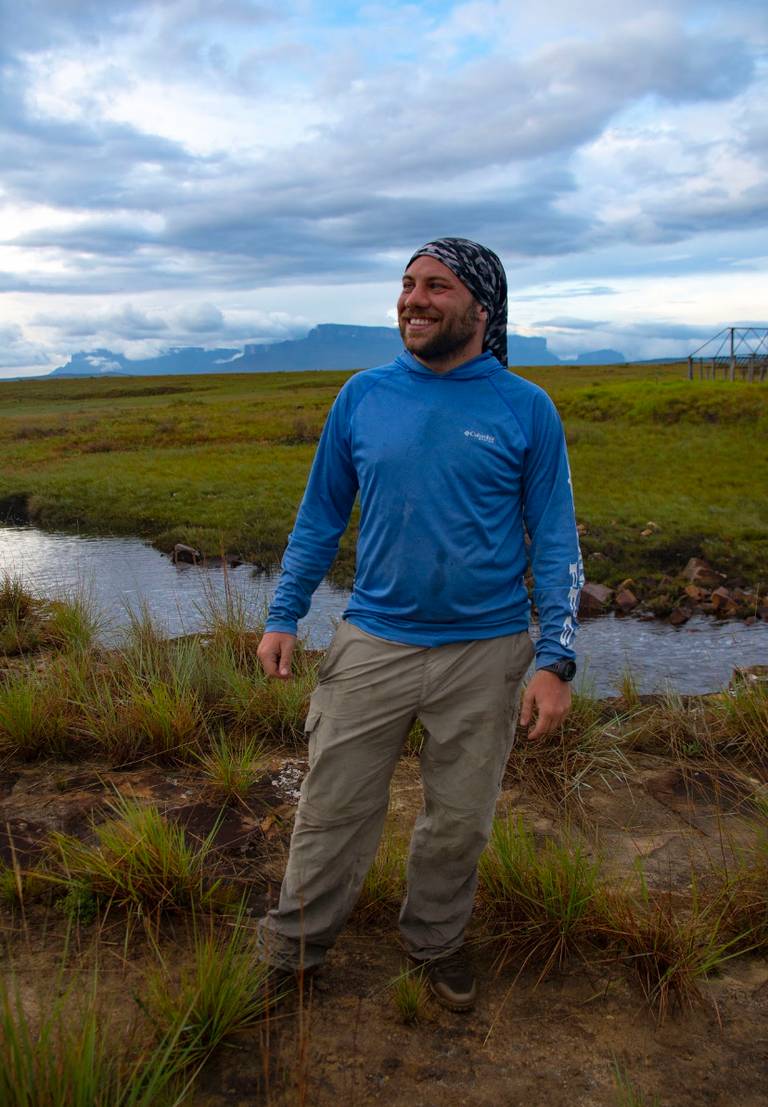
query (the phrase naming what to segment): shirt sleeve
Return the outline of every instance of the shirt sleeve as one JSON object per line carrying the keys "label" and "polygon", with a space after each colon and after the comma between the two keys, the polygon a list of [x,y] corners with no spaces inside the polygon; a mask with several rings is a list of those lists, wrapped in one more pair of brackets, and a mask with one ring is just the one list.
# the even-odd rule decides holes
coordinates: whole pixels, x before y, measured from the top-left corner
{"label": "shirt sleeve", "polygon": [[281,578],[269,610],[265,630],[296,634],[298,620],[308,612],[313,593],[329,569],[337,552],[340,538],[347,526],[358,488],[357,476],[352,462],[349,429],[349,406],[347,392],[343,389],[334,403],[325,424],[292,532],[282,561]]}
{"label": "shirt sleeve", "polygon": [[534,581],[534,599],[539,616],[540,634],[536,647],[536,667],[540,668],[557,660],[574,658],[573,643],[578,625],[577,618],[580,590],[585,582],[576,526],[571,478],[564,433],[559,416],[550,398],[541,392],[534,406],[533,431],[525,466],[524,485],[524,521],[531,540],[530,554]]}

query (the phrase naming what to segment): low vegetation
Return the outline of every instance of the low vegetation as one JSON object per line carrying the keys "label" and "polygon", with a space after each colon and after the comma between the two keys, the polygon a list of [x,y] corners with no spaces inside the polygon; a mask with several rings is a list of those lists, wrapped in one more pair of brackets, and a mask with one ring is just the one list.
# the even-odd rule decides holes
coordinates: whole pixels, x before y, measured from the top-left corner
{"label": "low vegetation", "polygon": [[[253,919],[276,893],[290,833],[290,805],[275,796],[262,805],[278,767],[305,763],[303,722],[320,658],[299,646],[296,681],[286,684],[263,679],[254,656],[260,628],[226,595],[200,634],[167,641],[146,612],[137,612],[120,645],[106,650],[95,639],[63,634],[5,659],[0,676],[0,748],[12,789],[34,780],[52,808],[72,788],[96,786],[80,824],[32,832],[28,822],[6,823],[7,850],[0,866],[0,929],[6,964],[0,983],[0,1102],[28,1106],[203,1104],[205,1080],[242,1042],[260,1073],[249,1093],[254,1103],[307,1102],[312,978],[288,1000],[284,981],[264,968],[254,944]],[[582,692],[566,725],[540,744],[516,743],[506,781],[524,800],[525,813],[501,811],[481,862],[477,914],[469,939],[487,982],[499,979],[504,995],[516,989],[547,990],[583,973],[590,981],[590,1006],[621,986],[653,1027],[711,1008],[710,988],[732,960],[768,954],[768,779],[768,692],[764,684],[741,682],[712,696],[644,698],[626,673],[616,699],[602,702]],[[418,972],[388,970],[389,987],[365,976],[367,960],[378,947],[395,944],[396,916],[404,891],[408,828],[394,805],[348,932],[356,947],[349,972],[356,998],[344,1010],[378,1002],[389,1033],[430,1036],[440,1015]],[[707,788],[716,844],[707,855],[691,853],[690,871],[674,883],[639,861],[612,869],[595,822],[594,796],[629,795],[644,772],[670,779],[671,798]],[[49,1004],[34,979],[16,977],[15,961],[54,941],[61,946],[62,966]],[[17,581],[6,579],[4,592],[23,621],[39,602]],[[618,1103],[649,1103],[621,1067],[613,1083]],[[415,758],[429,734],[415,725],[401,769],[416,781]],[[298,1018],[297,1043],[284,1046],[294,1061],[277,1071],[274,1049]],[[203,831],[182,819],[182,809],[210,817]],[[508,1003],[502,996],[489,1035]],[[105,986],[114,973],[131,984]],[[631,818],[621,809],[611,825]]]}
{"label": "low vegetation", "polygon": [[[144,536],[166,550],[181,541],[212,555],[226,551],[266,566],[276,565],[292,525],[320,429],[330,404],[349,373],[320,373],[199,376],[147,382],[143,379],[0,382],[0,502],[7,516],[53,527]],[[753,490],[768,487],[768,460],[752,447],[768,429],[768,391],[745,382],[687,382],[680,365],[597,367],[548,367],[516,370],[544,387],[558,404],[566,426],[588,578],[614,585],[631,576],[646,595],[664,587],[664,577],[676,577],[692,555],[705,557],[735,582],[766,588],[765,566],[768,561],[768,506]],[[352,579],[354,521],[333,573],[340,582]]]}

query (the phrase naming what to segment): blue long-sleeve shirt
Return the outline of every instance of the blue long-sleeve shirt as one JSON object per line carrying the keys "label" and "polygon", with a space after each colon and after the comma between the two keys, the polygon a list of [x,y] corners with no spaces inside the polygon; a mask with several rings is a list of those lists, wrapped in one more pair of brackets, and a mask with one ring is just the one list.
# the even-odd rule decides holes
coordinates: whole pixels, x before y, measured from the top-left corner
{"label": "blue long-sleeve shirt", "polygon": [[509,372],[488,352],[447,373],[438,375],[405,351],[393,363],[356,374],[345,384],[329,413],[283,562],[281,576],[265,629],[295,633],[297,620],[307,613],[313,592],[331,565],[359,492],[360,510],[356,578],[344,617],[373,635],[403,643],[433,646],[463,640],[491,638],[527,629],[531,610],[523,576],[530,556],[541,632],[537,645],[537,666],[571,657],[582,572],[566,448],[560,419],[550,399],[540,388]]}

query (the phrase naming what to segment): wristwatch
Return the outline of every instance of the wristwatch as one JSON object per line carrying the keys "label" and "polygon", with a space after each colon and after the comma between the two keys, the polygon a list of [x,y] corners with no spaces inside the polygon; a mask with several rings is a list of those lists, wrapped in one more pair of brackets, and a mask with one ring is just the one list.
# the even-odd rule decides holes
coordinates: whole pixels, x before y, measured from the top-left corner
{"label": "wristwatch", "polygon": [[541,666],[541,670],[552,672],[565,682],[572,681],[576,673],[577,666],[575,661],[571,659],[562,659],[555,662]]}

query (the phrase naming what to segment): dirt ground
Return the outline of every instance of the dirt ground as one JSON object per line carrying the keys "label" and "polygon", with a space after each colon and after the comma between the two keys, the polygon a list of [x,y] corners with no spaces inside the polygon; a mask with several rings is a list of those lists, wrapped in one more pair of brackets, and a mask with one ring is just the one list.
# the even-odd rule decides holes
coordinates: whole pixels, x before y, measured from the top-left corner
{"label": "dirt ground", "polygon": [[[257,1104],[351,1107],[383,1103],[396,1107],[612,1107],[623,1102],[616,1091],[615,1068],[619,1065],[649,1104],[654,1094],[665,1107],[766,1107],[768,1103],[768,958],[738,956],[701,986],[702,1004],[670,1014],[660,1025],[628,971],[613,960],[573,963],[539,983],[534,969],[496,971],[478,926],[469,936],[482,991],[474,1013],[454,1014],[431,1002],[417,1025],[404,1026],[393,1003],[391,984],[404,967],[394,919],[352,919],[323,970],[303,994],[287,1000],[264,1025],[219,1050],[202,1073],[190,1102],[195,1107],[252,1107]],[[639,857],[650,885],[682,897],[690,893],[693,871],[704,874],[752,839],[755,818],[749,801],[753,783],[736,772],[683,771],[675,762],[637,753],[624,779],[593,780],[572,810],[571,833],[580,835],[614,881],[625,880]],[[52,828],[85,836],[114,792],[155,801],[198,839],[211,831],[221,813],[194,772],[143,768],[120,772],[92,765],[5,765],[0,772],[0,854],[7,863],[31,865]],[[127,937],[119,919],[111,916],[67,936],[63,920],[51,905],[32,905],[23,912],[0,909],[4,969],[36,1002],[61,977],[63,957],[70,967],[91,963],[98,948],[100,988],[108,1005],[130,1009],[159,946],[169,958],[182,949],[182,921],[170,922],[152,936],[136,932]],[[222,871],[254,888],[249,911],[254,920],[277,890],[303,761],[296,756],[277,762],[243,805],[230,809],[218,825],[216,839]],[[417,760],[403,759],[392,788],[389,828],[406,837],[421,800]],[[541,837],[554,832],[563,814],[507,778],[499,809],[518,811]]]}

